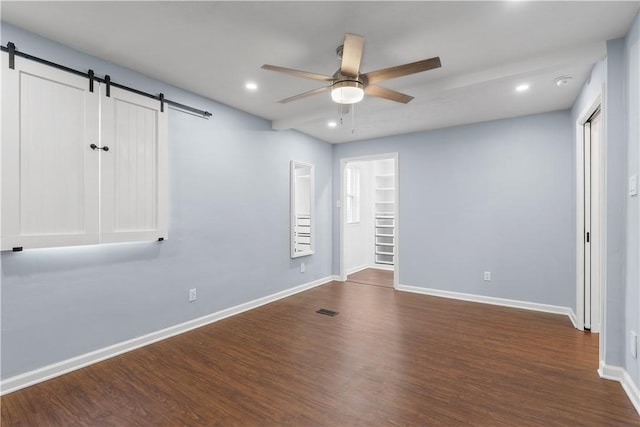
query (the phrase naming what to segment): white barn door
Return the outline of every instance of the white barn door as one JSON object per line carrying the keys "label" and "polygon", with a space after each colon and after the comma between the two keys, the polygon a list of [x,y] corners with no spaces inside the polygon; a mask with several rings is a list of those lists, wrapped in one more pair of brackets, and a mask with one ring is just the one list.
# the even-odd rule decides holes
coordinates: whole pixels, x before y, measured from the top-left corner
{"label": "white barn door", "polygon": [[2,55],[2,202],[1,249],[62,246],[98,243],[99,221],[98,181],[99,177],[99,154],[90,148],[90,144],[99,142],[99,93],[89,91],[89,81],[85,78],[20,58],[15,58],[15,69],[8,69],[8,55]]}
{"label": "white barn door", "polygon": [[150,240],[167,237],[166,197],[167,191],[167,107],[162,113],[159,101],[113,87],[110,90],[110,96],[106,96],[106,87],[101,84],[101,144],[109,149],[101,152],[101,243]]}

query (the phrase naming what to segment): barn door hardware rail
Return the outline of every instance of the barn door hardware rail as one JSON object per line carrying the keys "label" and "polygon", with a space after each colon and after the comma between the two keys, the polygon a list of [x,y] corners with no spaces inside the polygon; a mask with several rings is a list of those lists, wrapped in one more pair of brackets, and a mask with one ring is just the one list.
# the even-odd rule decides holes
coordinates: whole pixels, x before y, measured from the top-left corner
{"label": "barn door hardware rail", "polygon": [[110,96],[110,88],[114,87],[131,92],[153,99],[158,100],[161,104],[161,111],[164,112],[164,103],[174,107],[202,117],[207,119],[213,115],[210,112],[193,107],[165,98],[164,94],[155,95],[111,81],[110,75],[105,75],[103,79],[95,75],[94,71],[90,69],[86,72],[81,71],[28,54],[17,50],[13,42],[8,42],[6,46],[0,46],[0,51],[9,53],[9,69],[15,69],[15,57],[18,56],[36,62],[61,70],[77,75],[85,77],[89,80],[89,89],[93,93],[94,82],[106,83],[106,96]]}

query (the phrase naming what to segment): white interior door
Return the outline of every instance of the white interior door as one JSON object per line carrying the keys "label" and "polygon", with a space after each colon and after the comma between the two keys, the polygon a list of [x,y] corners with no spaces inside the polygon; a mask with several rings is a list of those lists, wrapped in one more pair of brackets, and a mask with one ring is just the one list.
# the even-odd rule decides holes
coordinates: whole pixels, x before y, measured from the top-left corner
{"label": "white interior door", "polygon": [[106,96],[106,87],[101,85],[101,145],[108,147],[108,151],[101,151],[101,242],[113,242],[151,240],[167,237],[166,197],[167,179],[167,112],[161,112],[159,101],[112,87],[110,91],[110,96]]}
{"label": "white interior door", "polygon": [[600,332],[601,304],[601,265],[600,240],[601,232],[600,228],[601,210],[601,160],[600,156],[601,148],[601,115],[598,109],[584,125],[584,220],[585,228],[584,251],[584,327],[594,332]]}
{"label": "white interior door", "polygon": [[98,142],[99,97],[97,92],[90,92],[88,79],[17,57],[15,61],[15,69],[8,69],[8,55],[2,55],[2,245],[2,249],[77,245],[98,243],[98,202],[99,156],[89,145]]}

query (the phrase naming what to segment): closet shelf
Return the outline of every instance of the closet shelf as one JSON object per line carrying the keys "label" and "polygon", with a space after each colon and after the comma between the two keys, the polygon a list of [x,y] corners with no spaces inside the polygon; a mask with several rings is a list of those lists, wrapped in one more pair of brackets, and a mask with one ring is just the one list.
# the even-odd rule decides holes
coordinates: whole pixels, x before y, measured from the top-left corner
{"label": "closet shelf", "polygon": [[375,254],[377,255],[381,255],[392,256],[395,254],[392,252],[386,252],[380,251],[376,251]]}
{"label": "closet shelf", "polygon": [[[382,173],[375,175],[375,195],[374,206],[375,210],[374,217],[374,234],[375,236],[374,241],[375,245],[374,250],[376,264],[394,265],[395,229],[395,193],[395,179],[396,177],[394,173]],[[388,239],[384,243],[378,242],[379,238],[383,240]]]}

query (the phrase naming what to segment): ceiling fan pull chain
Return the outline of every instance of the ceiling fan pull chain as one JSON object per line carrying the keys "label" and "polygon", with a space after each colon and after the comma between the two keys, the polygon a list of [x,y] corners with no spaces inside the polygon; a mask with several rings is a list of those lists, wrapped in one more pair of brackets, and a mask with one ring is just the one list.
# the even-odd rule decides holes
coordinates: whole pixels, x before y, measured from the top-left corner
{"label": "ceiling fan pull chain", "polygon": [[352,122],[352,126],[351,133],[354,134],[355,132],[355,104],[353,104],[352,106],[351,104]]}

